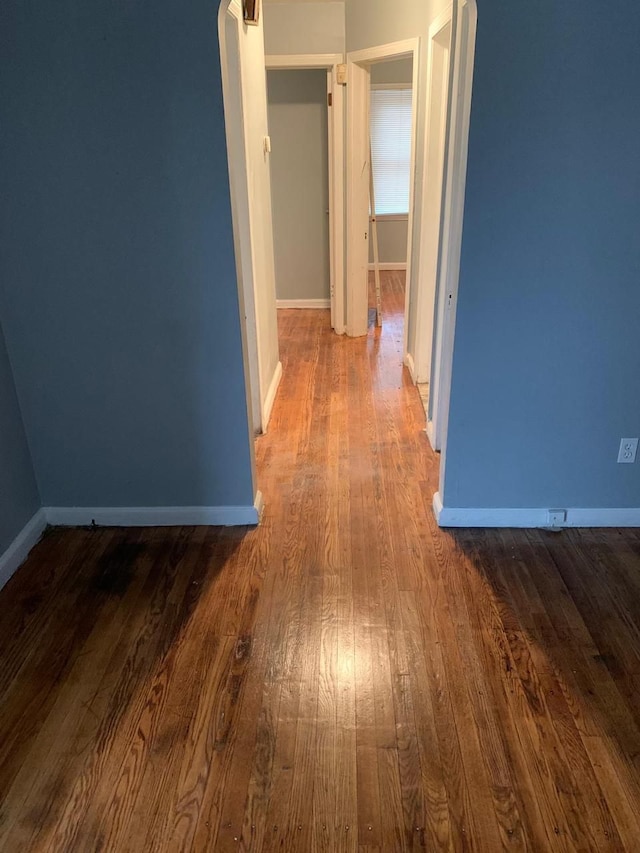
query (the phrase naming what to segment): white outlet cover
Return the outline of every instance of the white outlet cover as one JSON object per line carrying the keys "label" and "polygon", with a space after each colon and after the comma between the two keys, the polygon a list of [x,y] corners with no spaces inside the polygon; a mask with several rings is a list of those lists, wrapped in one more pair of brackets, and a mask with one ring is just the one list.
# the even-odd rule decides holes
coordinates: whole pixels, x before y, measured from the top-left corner
{"label": "white outlet cover", "polygon": [[631,464],[635,462],[637,453],[639,438],[623,438],[621,440],[618,458],[618,463],[624,463]]}

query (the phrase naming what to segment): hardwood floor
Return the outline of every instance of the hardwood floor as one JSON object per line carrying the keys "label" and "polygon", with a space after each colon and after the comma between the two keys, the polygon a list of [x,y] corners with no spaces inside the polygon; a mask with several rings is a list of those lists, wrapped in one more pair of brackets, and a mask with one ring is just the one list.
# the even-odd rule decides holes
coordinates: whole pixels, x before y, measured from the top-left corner
{"label": "hardwood floor", "polygon": [[637,531],[439,531],[429,509],[439,464],[427,444],[420,398],[402,368],[401,288],[388,279],[384,327],[359,340],[339,338],[330,333],[327,311],[280,312],[284,377],[269,433],[258,440],[259,477],[268,506],[260,529],[51,530],[0,595],[0,851],[359,851],[638,851],[640,847],[640,539]]}

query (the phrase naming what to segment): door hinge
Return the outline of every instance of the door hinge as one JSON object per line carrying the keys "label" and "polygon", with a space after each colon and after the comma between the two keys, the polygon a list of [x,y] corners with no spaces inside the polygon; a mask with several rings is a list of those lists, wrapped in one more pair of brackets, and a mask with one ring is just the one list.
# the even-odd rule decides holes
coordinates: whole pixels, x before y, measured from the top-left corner
{"label": "door hinge", "polygon": [[347,85],[347,64],[337,64],[337,82],[341,85]]}
{"label": "door hinge", "polygon": [[328,106],[331,107],[332,107],[333,103],[333,98],[332,93],[328,93]]}

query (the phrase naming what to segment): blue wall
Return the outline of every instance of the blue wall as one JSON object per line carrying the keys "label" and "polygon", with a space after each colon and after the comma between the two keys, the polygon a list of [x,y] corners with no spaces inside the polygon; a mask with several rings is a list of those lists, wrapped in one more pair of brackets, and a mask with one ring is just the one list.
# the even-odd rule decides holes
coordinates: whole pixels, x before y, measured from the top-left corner
{"label": "blue wall", "polygon": [[40,507],[39,496],[16,394],[3,334],[0,327],[0,556]]}
{"label": "blue wall", "polygon": [[640,436],[640,49],[640,7],[633,2],[563,4],[553,0],[526,3],[480,0],[461,274],[455,346],[444,502],[449,507],[640,507],[640,465],[616,465],[620,437]]}
{"label": "blue wall", "polygon": [[126,0],[59,0],[52,4],[23,0],[3,3],[0,62],[3,132],[0,154],[2,253],[0,268],[2,317],[24,419],[45,506],[249,505],[254,503],[231,220],[217,32],[217,3],[212,0]]}

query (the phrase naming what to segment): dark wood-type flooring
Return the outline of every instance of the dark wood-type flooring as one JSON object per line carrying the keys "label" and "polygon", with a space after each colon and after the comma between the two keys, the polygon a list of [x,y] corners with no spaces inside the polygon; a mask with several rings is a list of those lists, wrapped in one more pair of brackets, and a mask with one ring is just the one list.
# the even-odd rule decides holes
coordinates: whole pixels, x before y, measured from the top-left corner
{"label": "dark wood-type flooring", "polygon": [[639,851],[640,847],[640,538],[637,531],[439,531],[430,510],[439,465],[427,442],[420,398],[402,368],[402,280],[387,275],[384,328],[356,341],[332,335],[326,311],[280,312],[284,378],[268,434],[257,441],[260,484],[267,502],[260,529],[50,530],[0,596],[0,849],[8,853],[126,851],[386,851],[419,850]]}

